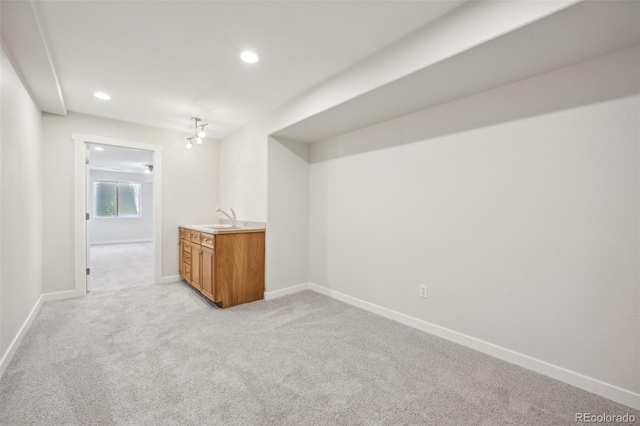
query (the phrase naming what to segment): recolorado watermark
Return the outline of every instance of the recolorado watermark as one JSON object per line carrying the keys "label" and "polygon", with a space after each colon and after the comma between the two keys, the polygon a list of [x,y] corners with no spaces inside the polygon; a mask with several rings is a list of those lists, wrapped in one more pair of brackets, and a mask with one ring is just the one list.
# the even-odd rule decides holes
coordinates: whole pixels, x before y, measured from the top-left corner
{"label": "recolorado watermark", "polygon": [[623,414],[590,413],[575,413],[575,417],[574,419],[575,423],[635,423],[636,417],[632,414],[627,413]]}

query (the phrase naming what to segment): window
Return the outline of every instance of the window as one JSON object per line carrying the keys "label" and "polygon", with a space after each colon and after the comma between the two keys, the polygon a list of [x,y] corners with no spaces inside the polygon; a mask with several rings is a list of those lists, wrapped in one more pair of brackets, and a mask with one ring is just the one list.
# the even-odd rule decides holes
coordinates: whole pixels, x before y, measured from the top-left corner
{"label": "window", "polygon": [[136,218],[141,217],[141,205],[140,200],[141,184],[136,182],[94,181],[94,217],[113,217]]}

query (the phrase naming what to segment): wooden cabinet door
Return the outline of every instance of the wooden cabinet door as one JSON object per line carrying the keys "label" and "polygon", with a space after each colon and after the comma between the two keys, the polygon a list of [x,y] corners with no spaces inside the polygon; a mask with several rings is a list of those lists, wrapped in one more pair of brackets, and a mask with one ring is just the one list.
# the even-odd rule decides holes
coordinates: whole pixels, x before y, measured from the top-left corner
{"label": "wooden cabinet door", "polygon": [[200,291],[202,289],[201,278],[201,267],[202,253],[202,246],[191,243],[191,284]]}
{"label": "wooden cabinet door", "polygon": [[264,295],[265,267],[265,232],[250,232],[248,233],[226,233],[216,235],[215,243],[216,265],[216,291],[222,308],[228,307],[263,299]]}
{"label": "wooden cabinet door", "polygon": [[212,249],[202,246],[202,260],[201,267],[202,273],[201,278],[202,288],[201,292],[208,298],[213,301],[216,301],[215,292],[215,259],[214,252]]}

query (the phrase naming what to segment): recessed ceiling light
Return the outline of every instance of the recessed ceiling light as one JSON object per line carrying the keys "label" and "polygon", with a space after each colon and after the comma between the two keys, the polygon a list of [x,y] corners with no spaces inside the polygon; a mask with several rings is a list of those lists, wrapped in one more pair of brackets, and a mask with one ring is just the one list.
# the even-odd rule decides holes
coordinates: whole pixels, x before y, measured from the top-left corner
{"label": "recessed ceiling light", "polygon": [[243,51],[240,56],[241,58],[244,62],[253,64],[259,61],[259,58],[257,54],[251,51]]}
{"label": "recessed ceiling light", "polygon": [[97,146],[94,148],[96,151],[103,151],[104,149],[103,147]]}
{"label": "recessed ceiling light", "polygon": [[109,95],[103,92],[95,92],[94,95],[97,98],[103,100],[110,100],[111,98]]}

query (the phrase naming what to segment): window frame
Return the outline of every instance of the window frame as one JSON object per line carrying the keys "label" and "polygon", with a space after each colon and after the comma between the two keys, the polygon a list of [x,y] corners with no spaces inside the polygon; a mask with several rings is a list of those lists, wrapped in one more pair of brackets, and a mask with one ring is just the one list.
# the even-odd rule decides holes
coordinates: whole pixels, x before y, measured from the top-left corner
{"label": "window frame", "polygon": [[[92,219],[108,220],[119,219],[123,220],[130,219],[143,219],[143,181],[137,180],[124,180],[108,179],[92,178],[92,197],[93,201],[92,210]],[[97,195],[96,184],[103,182],[116,184],[116,195],[117,199],[116,204],[116,216],[98,216],[96,213],[96,208],[97,204],[96,199]],[[118,184],[125,184],[129,184],[133,183],[139,185],[139,192],[138,196],[139,206],[139,212],[138,216],[119,216],[119,203],[118,196],[119,198]]]}

